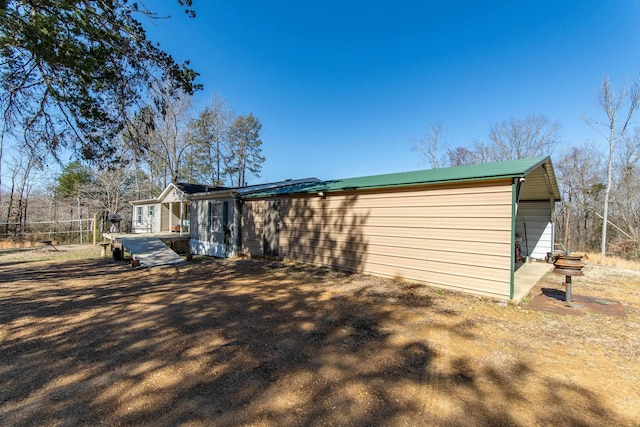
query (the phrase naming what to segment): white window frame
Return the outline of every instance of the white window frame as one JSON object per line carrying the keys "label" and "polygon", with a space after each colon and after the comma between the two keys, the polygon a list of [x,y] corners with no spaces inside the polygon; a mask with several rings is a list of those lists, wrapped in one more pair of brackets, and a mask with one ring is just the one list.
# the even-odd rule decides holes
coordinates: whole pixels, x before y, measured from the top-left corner
{"label": "white window frame", "polygon": [[224,209],[229,205],[228,201],[208,201],[207,224],[207,228],[209,233],[213,233],[217,232],[221,233],[224,232],[224,226],[227,224],[223,224],[226,218],[228,221],[228,215],[225,215]]}

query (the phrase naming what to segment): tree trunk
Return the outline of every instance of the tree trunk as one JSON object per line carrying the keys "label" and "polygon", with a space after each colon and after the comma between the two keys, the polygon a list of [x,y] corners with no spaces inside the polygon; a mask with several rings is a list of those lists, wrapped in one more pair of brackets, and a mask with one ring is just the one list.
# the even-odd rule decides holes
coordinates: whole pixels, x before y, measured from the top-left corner
{"label": "tree trunk", "polygon": [[613,164],[613,160],[615,152],[615,138],[614,127],[612,124],[610,135],[609,154],[607,172],[607,184],[605,189],[603,205],[603,219],[601,243],[601,255],[606,257],[607,230],[608,220],[608,210],[609,198],[612,184]]}
{"label": "tree trunk", "polygon": [[141,194],[140,189],[139,178],[138,173],[139,175],[138,164],[138,160],[136,155],[134,154],[133,158],[134,170],[134,180],[136,191],[136,197],[139,201],[141,198]]}
{"label": "tree trunk", "polygon": [[3,151],[4,133],[4,129],[0,134],[0,206],[2,206],[2,165]]}
{"label": "tree trunk", "polygon": [[15,185],[15,180],[12,180],[12,184],[9,197],[9,201],[7,209],[6,223],[5,228],[5,233],[7,236],[9,235],[10,225],[12,214],[14,197]]}
{"label": "tree trunk", "polygon": [[14,235],[16,238],[21,235],[20,240],[22,240],[23,230],[22,224],[23,224],[22,216],[23,208],[23,200],[21,195],[20,197],[17,205],[15,221],[16,223],[14,231]]}

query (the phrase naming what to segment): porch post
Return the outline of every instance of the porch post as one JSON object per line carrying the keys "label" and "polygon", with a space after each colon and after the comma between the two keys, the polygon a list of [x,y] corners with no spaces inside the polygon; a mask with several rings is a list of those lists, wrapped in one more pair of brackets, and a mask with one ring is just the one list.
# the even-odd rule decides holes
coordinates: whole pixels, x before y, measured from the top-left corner
{"label": "porch post", "polygon": [[184,202],[182,201],[180,201],[180,218],[179,222],[180,226],[180,230],[179,233],[181,237],[183,234],[183,218],[184,206]]}
{"label": "porch post", "polygon": [[169,202],[169,213],[168,222],[169,232],[172,232],[173,220],[173,202]]}

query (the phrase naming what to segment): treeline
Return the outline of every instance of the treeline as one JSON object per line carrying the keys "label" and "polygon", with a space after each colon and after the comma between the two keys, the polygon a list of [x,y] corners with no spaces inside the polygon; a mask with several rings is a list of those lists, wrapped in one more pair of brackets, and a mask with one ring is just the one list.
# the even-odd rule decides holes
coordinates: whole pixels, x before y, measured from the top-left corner
{"label": "treeline", "polygon": [[[554,164],[562,194],[562,201],[556,205],[557,241],[562,243],[567,248],[582,251],[600,251],[602,247],[606,187],[607,183],[607,157],[592,145],[587,144],[580,147],[572,147],[562,151],[555,160]],[[612,165],[611,190],[607,207],[606,254],[635,259],[640,258],[640,147],[635,136],[623,142],[617,150]]]}
{"label": "treeline", "polygon": [[[250,176],[259,174],[262,162],[259,120],[251,114],[237,116],[221,101],[214,101],[202,111],[192,112],[190,96],[203,88],[196,80],[199,74],[185,61],[180,63],[148,38],[143,24],[164,18],[141,2],[92,0],[31,2],[9,0],[0,4],[0,115],[0,230],[15,236],[24,235],[26,225],[41,217],[34,209],[34,200],[51,200],[46,217],[81,219],[81,212],[89,208],[113,212],[126,212],[127,199],[153,197],[171,181],[184,180],[233,185],[243,184]],[[176,0],[188,19],[196,17],[191,0]],[[47,165],[59,163],[66,167],[58,177],[45,177]],[[64,190],[63,179],[75,178],[72,191]],[[78,167],[87,173],[76,174]],[[68,155],[75,161],[69,164]]]}
{"label": "treeline", "polygon": [[595,117],[583,116],[585,125],[591,127],[598,142],[576,146],[560,146],[561,124],[541,115],[507,119],[490,125],[486,140],[478,140],[465,146],[457,146],[448,143],[442,121],[432,123],[424,137],[414,142],[413,148],[430,167],[454,166],[551,155],[562,197],[555,210],[556,240],[569,250],[582,251],[598,251],[605,254],[637,259],[640,255],[640,129],[634,125],[640,104],[640,81],[635,82],[616,91],[609,78],[605,75],[596,97],[597,113]]}
{"label": "treeline", "polygon": [[[141,2],[91,0],[28,2],[9,0],[0,5],[0,115],[0,220],[7,234],[24,235],[26,225],[37,216],[33,200],[49,200],[44,217],[78,219],[92,210],[128,213],[127,200],[154,197],[171,181],[182,180],[221,185],[242,186],[251,175],[259,175],[263,160],[260,137],[261,123],[251,114],[237,116],[223,100],[214,97],[201,111],[193,111],[190,96],[202,88],[188,61],[178,63],[148,38],[140,19],[152,21],[161,18]],[[636,82],[617,91],[605,76],[596,97],[597,115],[583,118],[600,142],[589,146],[566,146],[558,153],[560,124],[541,116],[508,119],[491,125],[487,139],[458,146],[445,145],[443,124],[437,122],[414,147],[432,168],[552,154],[564,198],[556,210],[558,239],[574,250],[590,250],[639,257],[639,140],[635,119],[640,105],[640,85]],[[59,176],[47,179],[43,174],[49,161],[65,157],[70,151],[77,163],[67,163]],[[176,0],[190,19],[196,16],[190,0]],[[67,177],[73,185],[65,190]]]}
{"label": "treeline", "polygon": [[[181,181],[221,186],[244,186],[250,176],[259,177],[265,158],[262,154],[261,123],[253,114],[237,115],[222,97],[215,95],[201,111],[194,111],[190,97],[183,93],[172,96],[170,90],[163,90],[154,103],[141,109],[123,133],[123,151],[129,154],[126,159],[132,163],[137,193],[141,198],[162,190],[171,182]],[[145,181],[150,188],[145,188],[141,181]]]}
{"label": "treeline", "polygon": [[156,197],[171,182],[190,182],[221,186],[243,186],[250,177],[259,176],[263,162],[261,132],[262,124],[253,114],[237,115],[229,104],[221,97],[216,95],[202,108],[197,111],[192,105],[192,98],[186,94],[164,88],[156,92],[161,95],[140,110],[119,135],[107,161],[96,159],[91,161],[74,160],[64,165],[57,176],[44,178],[48,170],[46,164],[53,161],[53,154],[45,149],[18,149],[4,156],[4,170],[9,179],[5,179],[0,200],[0,237],[20,238],[32,233],[43,231],[44,227],[33,222],[49,221],[66,232],[81,227],[68,222],[61,226],[59,222],[91,218],[94,213],[119,213],[125,216],[125,225],[131,222],[128,201]]}

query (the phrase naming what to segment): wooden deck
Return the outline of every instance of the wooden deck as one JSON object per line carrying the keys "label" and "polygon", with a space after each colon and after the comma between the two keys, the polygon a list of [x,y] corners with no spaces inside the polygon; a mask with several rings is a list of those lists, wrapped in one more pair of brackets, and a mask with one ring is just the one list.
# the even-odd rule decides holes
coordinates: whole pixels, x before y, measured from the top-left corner
{"label": "wooden deck", "polygon": [[122,245],[123,249],[130,253],[132,259],[138,261],[141,267],[149,267],[184,263],[185,259],[179,255],[164,242],[170,243],[180,241],[189,241],[189,235],[182,235],[169,233],[131,234],[125,234],[107,233],[103,236],[110,240],[112,245],[119,243]]}

